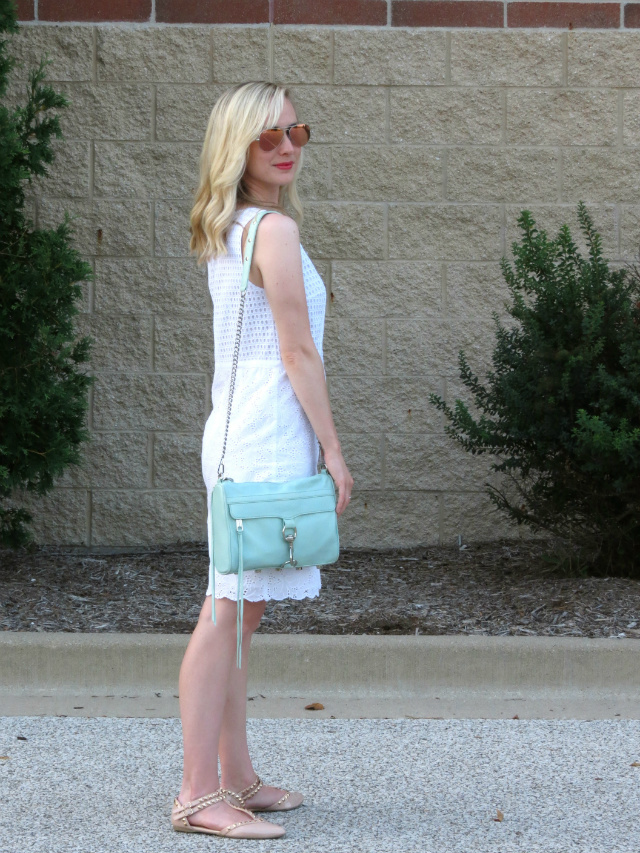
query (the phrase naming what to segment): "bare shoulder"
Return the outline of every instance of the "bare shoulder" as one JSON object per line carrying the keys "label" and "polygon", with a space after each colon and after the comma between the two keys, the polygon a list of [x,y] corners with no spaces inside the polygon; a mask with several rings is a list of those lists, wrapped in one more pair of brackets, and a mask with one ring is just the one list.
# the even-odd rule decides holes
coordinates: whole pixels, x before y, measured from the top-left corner
{"label": "bare shoulder", "polygon": [[294,219],[287,215],[275,213],[277,215],[267,215],[262,218],[257,229],[258,234],[264,235],[270,240],[278,241],[283,239],[299,241],[299,229],[297,224]]}
{"label": "bare shoulder", "polygon": [[300,239],[298,226],[294,219],[286,215],[276,214],[262,217],[257,229],[254,257],[259,268],[278,266],[284,264],[297,263],[297,259],[300,255]]}

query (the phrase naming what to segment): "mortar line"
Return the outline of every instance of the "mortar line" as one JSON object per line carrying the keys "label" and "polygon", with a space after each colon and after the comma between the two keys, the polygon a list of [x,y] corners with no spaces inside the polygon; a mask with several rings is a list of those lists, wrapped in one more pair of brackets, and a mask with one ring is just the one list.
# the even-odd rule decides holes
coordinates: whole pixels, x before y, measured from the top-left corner
{"label": "mortar line", "polygon": [[39,19],[39,0],[34,0],[34,21],[38,21]]}
{"label": "mortar line", "polygon": [[386,434],[383,432],[380,439],[380,473],[381,489],[384,491],[386,487]]}
{"label": "mortar line", "polygon": [[391,27],[392,19],[392,0],[387,0],[387,21],[386,25],[387,27]]}
{"label": "mortar line", "polygon": [[448,150],[445,146],[442,151],[442,172],[441,176],[442,198],[442,202],[447,202],[448,186]]}
{"label": "mortar line", "polygon": [[151,0],[151,7],[150,22],[152,23],[156,23],[156,0]]}

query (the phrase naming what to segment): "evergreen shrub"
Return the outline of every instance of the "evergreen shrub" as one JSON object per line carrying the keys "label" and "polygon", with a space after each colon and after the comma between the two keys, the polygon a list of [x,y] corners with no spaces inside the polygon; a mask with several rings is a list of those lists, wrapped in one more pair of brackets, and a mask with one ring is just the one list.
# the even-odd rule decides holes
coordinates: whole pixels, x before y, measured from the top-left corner
{"label": "evergreen shrub", "polygon": [[50,110],[67,106],[69,101],[42,83],[47,59],[29,73],[26,104],[10,111],[5,103],[10,73],[17,61],[8,54],[8,40],[1,35],[17,31],[16,14],[12,0],[0,0],[0,544],[14,546],[25,544],[32,537],[28,526],[33,515],[22,506],[25,493],[45,494],[68,465],[80,461],[80,444],[89,437],[86,428],[87,395],[92,379],[81,365],[88,361],[90,338],[76,336],[73,321],[78,312],[77,302],[81,295],[81,281],[92,277],[92,269],[71,244],[71,219],[66,211],[63,222],[55,229],[36,228],[24,212],[24,182],[48,173],[46,166],[54,160],[51,136],[62,136],[58,115],[48,115]]}
{"label": "evergreen shrub", "polygon": [[[458,356],[461,379],[471,393],[480,416],[474,418],[463,401],[456,399],[453,409],[434,393],[429,400],[447,416],[446,432],[472,454],[492,453],[501,461],[490,464],[493,470],[505,473],[501,487],[484,484],[491,501],[513,521],[551,535],[559,562],[584,572],[640,577],[640,272],[634,263],[616,269],[603,257],[602,242],[584,203],[578,204],[578,220],[588,248],[588,257],[582,256],[564,224],[554,240],[538,227],[529,211],[523,210],[517,222],[523,236],[512,245],[513,264],[502,258],[501,268],[513,301],[505,307],[514,322],[508,329],[493,311],[497,339],[485,385],[472,372],[461,349]],[[507,496],[505,481],[515,486]]]}

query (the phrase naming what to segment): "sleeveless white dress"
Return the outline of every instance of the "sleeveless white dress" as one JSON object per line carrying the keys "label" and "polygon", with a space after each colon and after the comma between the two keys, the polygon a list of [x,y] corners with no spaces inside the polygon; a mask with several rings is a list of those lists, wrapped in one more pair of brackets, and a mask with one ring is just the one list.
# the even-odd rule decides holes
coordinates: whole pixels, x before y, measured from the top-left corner
{"label": "sleeveless white dress", "polygon": [[[263,289],[249,282],[246,296],[238,363],[224,463],[224,475],[238,481],[281,481],[316,474],[320,444],[289,380],[280,355],[277,332],[271,309]],[[205,425],[202,443],[202,471],[207,490],[209,559],[212,551],[210,508],[211,494],[216,482],[225,428],[231,367],[238,318],[242,266],[241,239],[243,227],[260,208],[252,207],[239,210],[227,238],[228,254],[208,261],[208,283],[212,300],[215,366],[212,387],[212,411]],[[245,600],[254,601],[275,599],[317,597],[322,586],[318,566],[277,568],[247,571],[243,579]],[[326,302],[325,285],[307,254],[301,245],[302,268],[312,336],[321,358]],[[237,574],[219,574],[214,568],[216,598],[237,599]],[[205,596],[213,593],[210,579]]]}

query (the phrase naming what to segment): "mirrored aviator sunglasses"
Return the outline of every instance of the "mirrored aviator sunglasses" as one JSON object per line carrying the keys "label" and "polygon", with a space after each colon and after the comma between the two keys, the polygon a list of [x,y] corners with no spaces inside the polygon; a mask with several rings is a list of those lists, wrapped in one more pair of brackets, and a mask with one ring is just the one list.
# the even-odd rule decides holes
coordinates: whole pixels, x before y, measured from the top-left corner
{"label": "mirrored aviator sunglasses", "polygon": [[278,147],[282,141],[286,133],[293,145],[300,147],[306,145],[310,138],[310,128],[308,124],[303,123],[299,123],[283,128],[277,127],[269,128],[263,131],[257,139],[262,150],[270,151]]}

